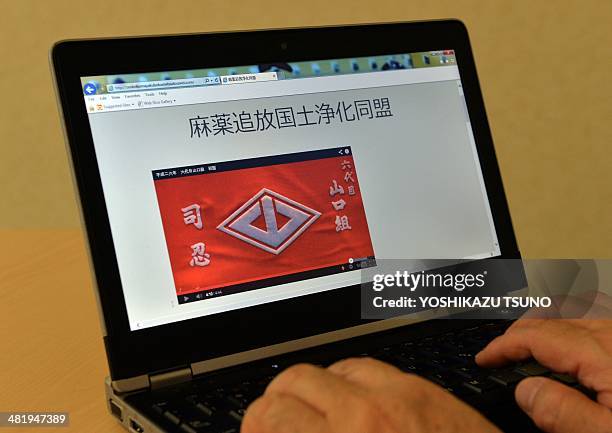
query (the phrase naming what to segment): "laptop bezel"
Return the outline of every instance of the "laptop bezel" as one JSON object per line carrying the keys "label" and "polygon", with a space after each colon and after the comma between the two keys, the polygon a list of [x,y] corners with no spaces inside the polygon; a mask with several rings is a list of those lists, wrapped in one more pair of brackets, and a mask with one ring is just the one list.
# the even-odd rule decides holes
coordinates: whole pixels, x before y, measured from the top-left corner
{"label": "laptop bezel", "polygon": [[[466,28],[458,19],[437,21],[220,33],[185,35],[61,41],[52,48],[51,56],[72,164],[73,173],[79,196],[106,334],[104,340],[112,379],[116,380],[178,368],[204,360],[367,323],[360,318],[359,286],[351,286],[325,292],[135,331],[130,330],[125,302],[87,113],[79,77],[88,76],[235,66],[239,65],[354,57],[447,49],[455,50],[477,149],[503,258],[520,258],[512,225]],[[193,55],[206,52],[205,56]]]}

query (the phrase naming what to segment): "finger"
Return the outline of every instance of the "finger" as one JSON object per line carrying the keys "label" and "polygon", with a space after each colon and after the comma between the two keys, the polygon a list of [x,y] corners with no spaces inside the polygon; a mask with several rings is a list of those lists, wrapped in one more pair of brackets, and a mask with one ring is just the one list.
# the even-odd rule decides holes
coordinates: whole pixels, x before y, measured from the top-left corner
{"label": "finger", "polygon": [[328,367],[329,371],[349,381],[367,388],[377,388],[383,386],[388,386],[406,374],[395,367],[372,358],[349,358],[337,362]]}
{"label": "finger", "polygon": [[602,404],[610,409],[612,409],[612,391],[600,391],[599,393],[598,391],[597,399],[598,403]]}
{"label": "finger", "polygon": [[325,433],[330,430],[323,415],[307,404],[289,395],[285,395],[276,393],[271,393],[263,396],[258,399],[250,405],[245,414],[241,427],[241,433]]}
{"label": "finger", "polygon": [[515,329],[528,328],[536,328],[542,325],[544,321],[547,321],[554,326],[570,326],[578,328],[582,328],[591,329],[596,320],[585,319],[579,318],[580,319],[572,318],[557,318],[551,319],[531,318],[525,317],[514,322],[507,330],[507,332]]}
{"label": "finger", "polygon": [[264,393],[278,393],[290,395],[303,401],[322,413],[328,414],[343,410],[348,405],[356,400],[359,396],[364,394],[364,390],[334,374],[324,369],[307,364],[298,364],[287,369],[274,378]]}
{"label": "finger", "polygon": [[502,365],[506,363],[525,359],[532,357],[542,364],[556,371],[579,376],[579,369],[593,370],[597,364],[597,360],[607,358],[600,346],[596,345],[588,336],[588,330],[557,321],[545,320],[517,325],[511,328],[503,335],[495,339],[476,356],[476,361],[479,365],[490,367]]}
{"label": "finger", "polygon": [[567,373],[577,377],[583,385],[593,389],[598,393],[597,399],[600,404],[612,409],[612,368],[607,365],[609,357],[595,339],[588,336],[595,332],[610,329],[609,321],[597,320],[578,320],[568,319],[551,321],[518,321],[506,333],[489,344],[476,358],[476,362],[484,366],[494,366],[531,357],[532,356],[542,364],[558,372]]}
{"label": "finger", "polygon": [[559,319],[561,318],[553,319],[531,318],[528,316],[523,316],[518,320],[514,321],[511,326],[507,328],[506,333],[512,332],[519,329],[532,328],[537,328],[541,326],[543,322],[548,321],[558,326],[570,325],[574,325],[571,319]]}
{"label": "finger", "polygon": [[576,296],[585,299],[591,299],[593,300],[603,307],[612,309],[612,298],[611,294],[604,291],[594,290],[589,291],[585,291],[577,294]]}
{"label": "finger", "polygon": [[549,433],[599,433],[612,431],[612,411],[590,400],[578,391],[547,378],[539,377],[524,379],[516,388],[515,395],[518,404],[533,420],[538,427]]}
{"label": "finger", "polygon": [[325,415],[327,421],[333,431],[346,431],[377,432],[382,433],[393,430],[381,413],[380,409],[365,388],[348,381],[339,376],[324,369],[305,364],[300,364],[287,369],[273,380],[266,390],[266,394],[271,393],[287,394],[304,401]]}

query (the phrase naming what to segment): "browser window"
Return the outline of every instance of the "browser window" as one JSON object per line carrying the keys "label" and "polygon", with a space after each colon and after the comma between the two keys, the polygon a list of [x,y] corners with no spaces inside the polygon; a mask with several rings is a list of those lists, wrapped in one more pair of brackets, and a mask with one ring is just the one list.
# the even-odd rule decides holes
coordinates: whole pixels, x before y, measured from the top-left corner
{"label": "browser window", "polygon": [[453,50],[385,56],[181,71],[82,78],[84,101],[89,117],[130,323],[132,330],[248,307],[361,283],[359,270],[376,266],[376,259],[409,258],[480,258],[496,256],[500,253]]}

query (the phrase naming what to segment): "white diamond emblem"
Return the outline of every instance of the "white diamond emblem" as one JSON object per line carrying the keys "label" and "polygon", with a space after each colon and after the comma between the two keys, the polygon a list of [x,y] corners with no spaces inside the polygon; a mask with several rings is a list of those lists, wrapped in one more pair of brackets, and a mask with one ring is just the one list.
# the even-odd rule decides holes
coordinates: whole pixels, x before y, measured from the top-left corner
{"label": "white diamond emblem", "polygon": [[[242,205],[220,224],[217,229],[272,254],[279,254],[298,238],[302,233],[320,217],[321,213],[271,190],[264,188]],[[252,224],[252,223],[263,216],[265,224],[265,230]],[[288,219],[282,226],[278,227],[277,218],[278,214]]]}

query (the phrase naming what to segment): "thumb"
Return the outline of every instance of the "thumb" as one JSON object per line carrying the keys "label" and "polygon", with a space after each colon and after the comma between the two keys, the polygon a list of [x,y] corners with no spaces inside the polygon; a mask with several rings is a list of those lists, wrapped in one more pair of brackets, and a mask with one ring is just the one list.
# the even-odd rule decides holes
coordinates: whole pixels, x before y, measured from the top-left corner
{"label": "thumb", "polygon": [[538,427],[548,433],[605,433],[612,432],[612,411],[606,407],[594,402],[578,391],[550,379],[539,377],[534,377],[522,380],[517,387],[515,393],[517,403],[532,419]]}

